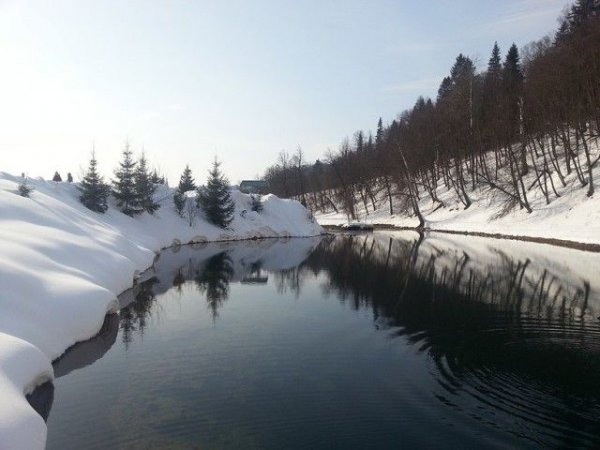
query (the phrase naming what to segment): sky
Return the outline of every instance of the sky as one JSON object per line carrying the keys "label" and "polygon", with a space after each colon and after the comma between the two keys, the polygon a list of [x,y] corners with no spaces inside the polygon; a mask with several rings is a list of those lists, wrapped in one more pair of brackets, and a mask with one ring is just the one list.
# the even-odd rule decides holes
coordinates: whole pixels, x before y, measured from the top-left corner
{"label": "sky", "polygon": [[203,181],[216,155],[231,183],[262,175],[282,150],[292,153],[300,146],[307,160],[321,159],[328,148],[335,150],[343,138],[360,129],[373,131],[380,116],[386,124],[412,105],[419,95],[435,97],[438,86],[460,52],[471,57],[483,69],[496,40],[504,55],[513,41],[520,47],[557,29],[558,17],[569,0],[432,0],[428,1],[254,0],[115,0],[91,1],[77,0],[0,0],[0,171],[50,179],[56,170],[64,177],[68,171],[78,180],[85,170],[93,147],[103,175],[109,180],[127,141],[136,154],[144,151],[151,165],[167,176],[172,185],[177,183],[184,165],[189,164],[197,180]]}

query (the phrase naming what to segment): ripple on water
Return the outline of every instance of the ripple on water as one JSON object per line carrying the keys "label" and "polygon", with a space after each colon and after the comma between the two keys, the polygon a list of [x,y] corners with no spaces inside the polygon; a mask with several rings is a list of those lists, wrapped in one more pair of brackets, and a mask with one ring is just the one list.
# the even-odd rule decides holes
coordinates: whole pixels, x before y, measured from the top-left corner
{"label": "ripple on water", "polygon": [[429,354],[430,372],[440,386],[433,395],[447,407],[466,412],[475,420],[529,442],[535,446],[561,446],[596,447],[600,444],[598,418],[600,414],[600,325],[581,321],[574,323],[567,323],[553,320],[524,317],[516,323],[496,323],[494,327],[482,329],[447,344],[443,353]]}

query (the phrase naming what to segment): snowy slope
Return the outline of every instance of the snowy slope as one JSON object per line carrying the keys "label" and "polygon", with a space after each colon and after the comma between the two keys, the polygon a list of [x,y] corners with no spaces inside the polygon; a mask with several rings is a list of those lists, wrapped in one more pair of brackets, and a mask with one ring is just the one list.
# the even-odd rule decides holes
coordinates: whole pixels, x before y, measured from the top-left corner
{"label": "snowy slope", "polygon": [[[586,196],[587,188],[582,188],[574,172],[565,177],[566,187],[562,186],[559,179],[554,175],[554,182],[560,197],[551,196],[551,201],[548,205],[541,192],[535,185],[535,172],[531,170],[525,181],[525,186],[534,186],[527,194],[533,211],[529,213],[518,208],[499,218],[505,198],[498,191],[478,184],[475,190],[467,189],[473,204],[466,210],[453,190],[449,190],[440,182],[436,193],[445,206],[440,208],[423,189],[420,193],[420,209],[426,220],[426,228],[433,230],[495,234],[565,240],[589,244],[600,244],[600,196],[597,192],[592,198]],[[368,213],[359,198],[357,204],[359,219],[367,223],[391,225],[402,227],[417,227],[419,222],[416,217],[403,214],[389,215],[388,199],[383,191],[379,193],[377,209],[373,211],[370,204]],[[321,225],[341,225],[348,222],[348,218],[339,208],[340,212],[316,213],[316,217]],[[600,144],[596,142],[590,144],[594,158],[600,156]],[[395,211],[401,210],[396,203]],[[488,163],[493,168],[493,160]]]}
{"label": "snowy slope", "polygon": [[116,296],[132,285],[135,276],[153,263],[157,251],[177,243],[235,240],[257,237],[302,237],[319,235],[322,230],[298,202],[270,196],[263,197],[264,210],[259,214],[250,210],[250,197],[237,191],[231,193],[236,205],[235,219],[227,230],[221,230],[198,217],[192,227],[175,213],[172,204],[172,191],[164,187],[156,193],[163,207],[153,216],[145,214],[132,219],[112,207],[103,215],[88,210],[79,203],[77,187],[71,184],[30,180],[33,191],[29,199],[15,194],[21,178],[0,173],[0,311],[0,449],[32,449],[45,447],[46,425],[23,397],[38,384],[52,378],[51,361],[59,356],[71,345],[92,336],[101,328],[106,312],[118,309]]}

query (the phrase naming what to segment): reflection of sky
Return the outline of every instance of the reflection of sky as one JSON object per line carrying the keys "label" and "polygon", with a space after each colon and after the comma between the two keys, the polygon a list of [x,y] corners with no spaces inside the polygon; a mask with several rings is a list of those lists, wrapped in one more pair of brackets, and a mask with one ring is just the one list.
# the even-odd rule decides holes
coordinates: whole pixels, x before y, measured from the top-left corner
{"label": "reflection of sky", "polygon": [[480,67],[485,66],[495,39],[505,53],[513,41],[520,47],[556,28],[556,20],[566,0],[510,0],[499,2],[474,0],[402,1],[252,1],[118,1],[84,2],[57,0],[51,2],[7,0],[0,2],[0,56],[4,62],[0,77],[0,151],[4,156],[2,169],[18,175],[25,170],[32,176],[50,177],[57,170],[78,176],[95,140],[101,171],[106,175],[112,172],[126,138],[130,138],[136,153],[144,147],[151,161],[175,181],[187,162],[202,180],[216,152],[224,161],[223,168],[233,182],[262,173],[283,148],[291,152],[300,144],[311,161],[358,129],[374,129],[379,115],[386,122],[414,103],[418,95],[433,96],[460,51],[474,58]]}

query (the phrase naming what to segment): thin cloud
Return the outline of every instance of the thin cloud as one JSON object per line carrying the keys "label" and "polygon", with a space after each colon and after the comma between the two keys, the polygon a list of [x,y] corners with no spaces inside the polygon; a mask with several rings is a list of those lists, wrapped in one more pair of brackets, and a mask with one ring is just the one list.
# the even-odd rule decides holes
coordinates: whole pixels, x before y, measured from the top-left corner
{"label": "thin cloud", "polygon": [[506,14],[493,21],[478,25],[472,30],[479,35],[493,35],[493,36],[513,34],[524,29],[537,28],[551,23],[559,17],[565,5],[562,0],[555,1],[553,6],[548,6],[549,1],[531,0],[524,0],[514,5]]}
{"label": "thin cloud", "polygon": [[433,77],[423,78],[402,83],[387,86],[382,90],[389,93],[416,93],[425,95],[426,93],[431,91],[437,89],[443,78],[444,77],[438,76]]}

